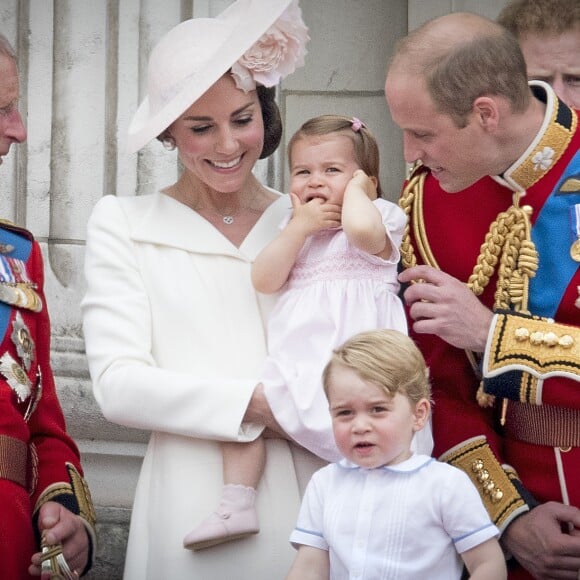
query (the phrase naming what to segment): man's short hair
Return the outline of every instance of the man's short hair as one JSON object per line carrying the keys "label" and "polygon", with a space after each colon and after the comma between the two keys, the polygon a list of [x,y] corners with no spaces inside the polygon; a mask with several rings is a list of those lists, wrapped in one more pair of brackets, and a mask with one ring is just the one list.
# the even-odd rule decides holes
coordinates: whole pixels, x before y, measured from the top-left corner
{"label": "man's short hair", "polygon": [[503,8],[496,21],[506,28],[519,39],[526,34],[557,35],[576,29],[580,33],[580,0],[512,0]]}
{"label": "man's short hair", "polygon": [[[471,13],[455,13],[428,22],[411,32],[397,43],[392,63],[402,60],[408,74],[416,74],[423,78],[432,99],[439,111],[452,117],[458,127],[464,127],[476,99],[481,96],[492,95],[504,97],[509,102],[513,112],[520,113],[526,110],[532,96],[527,81],[526,63],[516,38],[502,26],[491,20]],[[459,31],[456,35],[449,35],[449,18],[454,19]]]}

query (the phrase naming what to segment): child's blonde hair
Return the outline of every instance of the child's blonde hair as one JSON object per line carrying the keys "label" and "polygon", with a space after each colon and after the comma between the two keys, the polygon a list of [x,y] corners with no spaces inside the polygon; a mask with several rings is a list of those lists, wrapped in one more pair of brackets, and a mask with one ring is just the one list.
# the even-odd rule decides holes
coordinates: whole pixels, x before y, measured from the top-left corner
{"label": "child's blonde hair", "polygon": [[369,129],[359,119],[338,115],[321,115],[308,120],[297,130],[291,138],[288,145],[288,156],[290,168],[292,164],[292,150],[296,142],[305,137],[321,136],[338,133],[349,138],[353,144],[355,160],[362,170],[370,177],[375,177],[377,181],[377,197],[384,197],[380,186],[379,173],[380,161],[378,145],[376,139]]}
{"label": "child's blonde hair", "polygon": [[326,396],[328,397],[329,385],[334,367],[339,364],[354,370],[360,378],[377,386],[391,396],[400,393],[408,397],[413,404],[424,398],[430,400],[431,396],[428,371],[424,358],[412,339],[398,330],[380,329],[360,333],[354,336],[334,351],[323,372],[323,385]]}

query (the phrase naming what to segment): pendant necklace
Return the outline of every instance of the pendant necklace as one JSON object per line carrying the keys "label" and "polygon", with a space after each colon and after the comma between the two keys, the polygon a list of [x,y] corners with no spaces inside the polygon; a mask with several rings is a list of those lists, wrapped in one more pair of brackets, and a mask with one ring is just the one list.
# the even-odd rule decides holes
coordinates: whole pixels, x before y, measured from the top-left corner
{"label": "pendant necklace", "polygon": [[195,211],[199,212],[202,211],[207,211],[220,217],[223,224],[228,225],[234,224],[235,218],[241,211],[241,207],[238,207],[235,211],[221,212],[208,205],[206,206],[195,204],[189,201],[188,196],[180,183],[178,183],[175,188],[176,194],[171,195],[176,199],[180,201]]}
{"label": "pendant necklace", "polygon": [[234,212],[229,212],[225,214],[214,209],[210,210],[217,215],[221,217],[222,221],[225,225],[231,225],[234,223],[234,219],[240,212],[240,208],[239,208]]}

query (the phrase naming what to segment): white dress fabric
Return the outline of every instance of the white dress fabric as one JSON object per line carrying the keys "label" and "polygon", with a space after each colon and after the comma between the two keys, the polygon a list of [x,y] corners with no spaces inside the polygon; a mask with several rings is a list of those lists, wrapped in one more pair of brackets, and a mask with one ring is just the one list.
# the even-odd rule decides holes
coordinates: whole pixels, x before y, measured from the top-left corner
{"label": "white dress fabric", "polygon": [[267,462],[256,500],[262,531],[253,537],[193,553],[182,548],[182,538],[218,503],[223,482],[220,440],[249,441],[262,432],[259,426],[240,424],[266,354],[265,321],[276,298],[258,295],[251,285],[250,268],[255,256],[274,237],[289,201],[282,195],[266,211],[238,249],[193,210],[162,193],[137,197],[106,196],[97,203],[89,221],[85,265],[87,292],[82,303],[86,348],[95,396],[106,418],[115,423],[152,431],[135,496],[124,576],[125,580],[201,580],[234,578],[238,580],[283,578],[295,556],[287,540],[299,509],[301,492],[313,471],[324,463],[307,452],[283,440],[267,440]]}
{"label": "white dress fabric", "polygon": [[295,545],[307,545],[329,552],[331,580],[359,579],[364,580],[460,580],[463,563],[458,555],[500,534],[498,529],[493,525],[476,489],[466,474],[457,468],[424,455],[415,455],[400,464],[370,470],[361,468],[345,460],[325,467],[315,473],[306,491],[296,526],[289,539]]}
{"label": "white dress fabric", "polygon": [[[398,206],[383,199],[378,199],[373,202],[381,214],[386,233],[394,250],[386,260],[362,251],[351,245],[342,229],[326,230],[309,237],[301,251],[269,319],[268,328],[268,356],[261,377],[267,399],[278,421],[287,433],[303,446],[329,461],[338,461],[341,457],[334,443],[328,404],[322,388],[321,374],[333,350],[358,332],[381,328],[390,328],[406,333],[407,329],[404,308],[398,296],[397,266],[400,257],[399,249],[407,217]],[[431,454],[430,439],[420,452]],[[286,225],[288,218],[281,225]]]}

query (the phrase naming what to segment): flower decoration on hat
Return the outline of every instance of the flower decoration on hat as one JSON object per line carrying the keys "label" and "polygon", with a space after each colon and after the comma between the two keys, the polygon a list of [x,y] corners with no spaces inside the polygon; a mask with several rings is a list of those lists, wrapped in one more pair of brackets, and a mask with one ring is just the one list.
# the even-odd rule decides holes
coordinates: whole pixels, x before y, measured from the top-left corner
{"label": "flower decoration on hat", "polygon": [[266,87],[271,87],[279,83],[281,79],[294,72],[296,68],[304,65],[304,58],[307,52],[305,46],[309,39],[308,29],[302,19],[301,11],[297,0],[293,0],[291,4],[278,19],[242,56],[231,68],[232,75],[238,88],[246,92],[256,89],[256,82]]}

